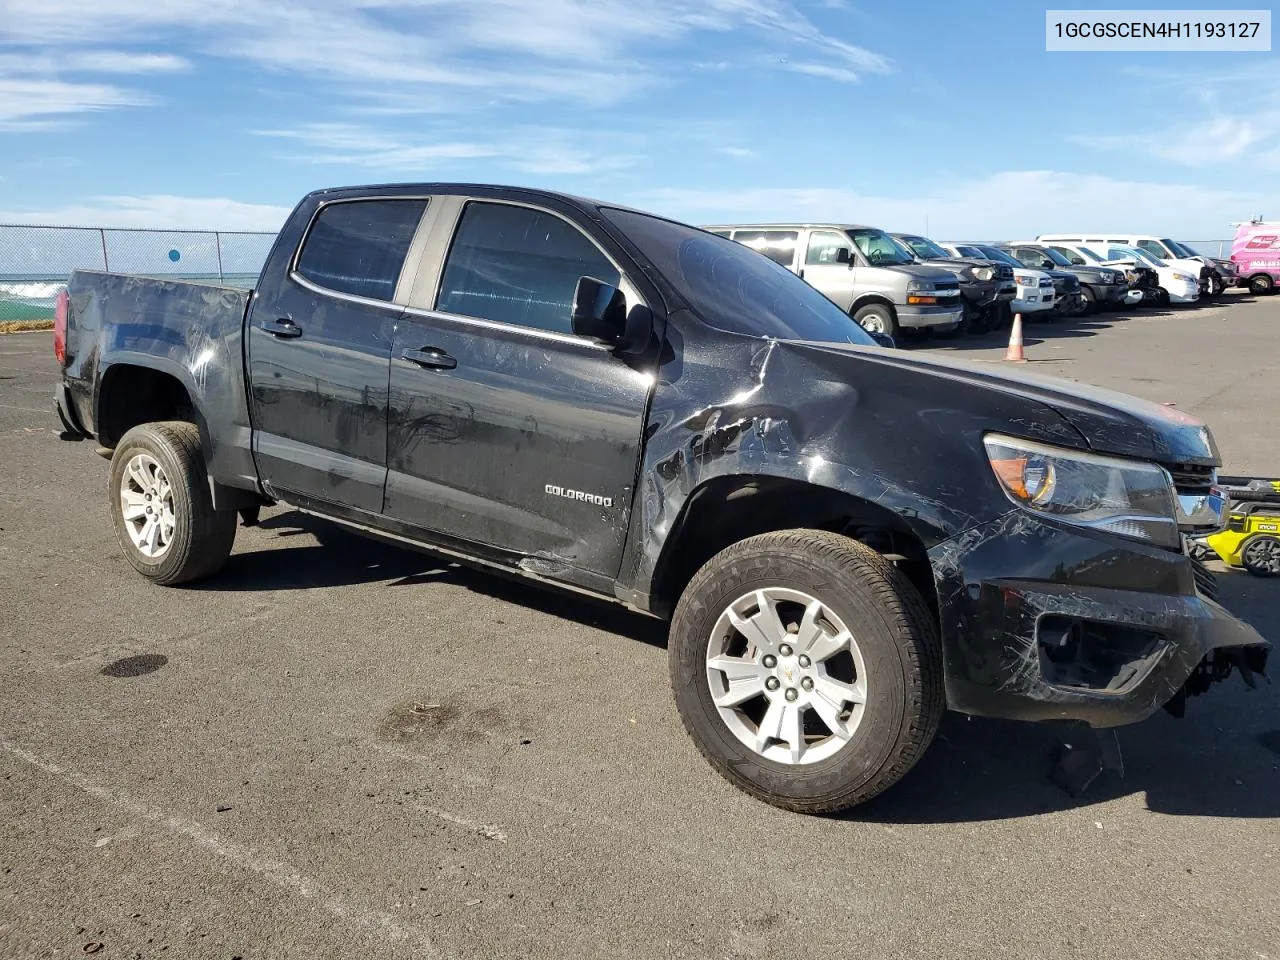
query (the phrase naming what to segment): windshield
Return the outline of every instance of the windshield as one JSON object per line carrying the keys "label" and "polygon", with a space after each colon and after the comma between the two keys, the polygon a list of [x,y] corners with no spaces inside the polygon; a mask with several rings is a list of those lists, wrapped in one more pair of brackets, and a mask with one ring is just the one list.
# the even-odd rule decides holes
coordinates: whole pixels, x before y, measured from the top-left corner
{"label": "windshield", "polygon": [[1162,241],[1176,253],[1185,258],[1194,258],[1200,255],[1183,243],[1171,239]]}
{"label": "windshield", "polygon": [[1109,252],[1122,255],[1128,257],[1132,257],[1150,266],[1161,267],[1166,266],[1166,264],[1149,252],[1140,248],[1123,246],[1111,248]]}
{"label": "windshield", "polygon": [[1024,268],[1023,264],[1007,252],[999,248],[988,246],[978,246],[974,248],[983,256],[1019,268]]}
{"label": "windshield", "polygon": [[621,209],[602,207],[601,212],[619,227],[704,322],[718,329],[759,337],[872,345],[877,342],[827,297],[786,268],[746,246],[687,225]]}
{"label": "windshield", "polygon": [[1045,256],[1060,266],[1072,266],[1069,260],[1057,251],[1050,248],[1036,248],[1038,252],[1042,252]]}
{"label": "windshield", "polygon": [[906,241],[900,238],[889,236],[897,249],[913,263],[916,259],[916,253],[911,248]]}
{"label": "windshield", "polygon": [[916,236],[905,236],[900,238],[918,257],[928,259],[950,259],[949,254],[941,247],[927,238]]}
{"label": "windshield", "polygon": [[1096,263],[1103,263],[1103,258],[1099,257],[1095,252],[1085,247],[1077,247],[1072,250],[1077,253],[1086,260],[1090,260]]}
{"label": "windshield", "polygon": [[894,239],[882,231],[874,229],[860,228],[847,230],[848,234],[864,257],[873,265],[880,266],[909,264],[914,259],[895,243]]}

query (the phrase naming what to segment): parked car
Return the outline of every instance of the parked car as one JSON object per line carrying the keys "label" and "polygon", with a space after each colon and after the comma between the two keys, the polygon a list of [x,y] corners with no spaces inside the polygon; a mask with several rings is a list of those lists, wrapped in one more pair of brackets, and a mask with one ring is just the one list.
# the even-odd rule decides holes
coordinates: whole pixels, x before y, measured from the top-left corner
{"label": "parked car", "polygon": [[1185,258],[1197,260],[1210,268],[1208,294],[1216,297],[1226,289],[1241,285],[1237,268],[1231,260],[1208,256],[1201,254],[1184,242],[1173,240],[1170,245]]}
{"label": "parked car", "polygon": [[[1149,305],[1157,305],[1163,300],[1167,301],[1167,296],[1162,298],[1158,272],[1140,258],[1121,252],[1110,258],[1105,257],[1084,246],[1063,244],[1050,244],[1050,248],[1060,253],[1075,265],[1107,267],[1124,273],[1129,286],[1124,305],[1132,309],[1145,301]],[[1112,248],[1112,251],[1122,251],[1135,248]]]}
{"label": "parked car", "polygon": [[1216,270],[1205,263],[1195,255],[1188,257],[1183,254],[1175,242],[1167,238],[1159,238],[1152,235],[1143,235],[1095,232],[1091,234],[1043,234],[1037,237],[1037,242],[1064,242],[1084,245],[1098,252],[1112,246],[1130,246],[1144,250],[1178,270],[1196,277],[1202,295],[1221,292],[1221,287],[1215,283]]}
{"label": "parked car", "polygon": [[1024,265],[1044,269],[1055,269],[1074,274],[1080,284],[1080,292],[1084,302],[1082,313],[1087,314],[1122,305],[1129,286],[1123,272],[1106,268],[1077,265],[1045,244],[1029,241],[1020,241],[1000,245]]}
{"label": "parked car", "polygon": [[1280,222],[1269,222],[1258,219],[1245,223],[1233,224],[1238,228],[1233,241],[1231,258],[1238,269],[1239,283],[1257,295],[1267,295],[1273,293],[1280,278]]}
{"label": "parked car", "polygon": [[[1181,304],[1198,302],[1200,298],[1200,289],[1197,277],[1153,256],[1149,252],[1136,247],[1114,246],[1108,247],[1102,255],[1109,258],[1111,262],[1136,262],[1144,264],[1155,271],[1158,283],[1159,305],[1166,305],[1171,302]],[[1079,247],[1083,251],[1089,251],[1089,248]]]}
{"label": "parked car", "polygon": [[[992,246],[969,243],[944,242],[939,245],[950,253],[963,257],[987,258],[1004,264],[1012,268],[1016,287],[1015,296],[1003,314],[1017,313],[1025,315],[1054,311],[1058,301],[1058,293],[1054,276],[1048,272],[1024,266],[1005,251]],[[1059,283],[1071,282],[1078,292],[1078,284],[1073,276],[1061,273]],[[1006,320],[1002,316],[1000,324]]]}
{"label": "parked car", "polygon": [[[1215,602],[1184,542],[1225,523],[1212,483],[1221,459],[1209,426],[1168,407],[1078,384],[880,347],[832,301],[793,273],[735,241],[643,212],[535,189],[438,183],[346,188],[308,193],[284,222],[254,289],[76,270],[54,316],[55,404],[66,438],[91,437],[110,457],[108,503],[121,551],[143,578],[171,586],[214,576],[229,556],[239,523],[256,524],[261,507],[278,503],[461,561],[669,619],[669,667],[678,715],[707,761],[737,787],[785,809],[823,813],[859,804],[901,780],[933,740],[943,709],[1030,721],[1076,719],[1104,727],[1139,721],[1231,675],[1264,669],[1269,643]],[[465,633],[424,629],[408,615],[402,629],[422,632],[423,657],[444,659],[453,677],[471,670]],[[543,670],[582,655],[571,636],[546,634]]]}
{"label": "parked car", "polygon": [[709,225],[703,229],[746,245],[801,277],[846,311],[863,329],[897,338],[900,332],[932,331],[946,334],[959,328],[963,320],[960,285],[951,271],[914,262],[883,229],[851,224],[792,224]]}
{"label": "parked car", "polygon": [[982,333],[998,325],[1003,311],[1018,293],[1011,265],[984,257],[960,257],[954,255],[927,238],[917,234],[891,233],[890,235],[919,262],[949,270],[958,279],[965,312],[965,327],[973,333]]}

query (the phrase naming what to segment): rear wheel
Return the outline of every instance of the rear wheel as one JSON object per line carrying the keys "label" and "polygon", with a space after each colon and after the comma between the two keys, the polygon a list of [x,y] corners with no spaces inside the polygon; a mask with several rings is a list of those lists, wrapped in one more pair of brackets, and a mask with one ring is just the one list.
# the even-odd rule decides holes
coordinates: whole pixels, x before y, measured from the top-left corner
{"label": "rear wheel", "polygon": [[1259,274],[1249,279],[1249,289],[1252,294],[1259,295],[1268,295],[1272,293],[1274,288],[1274,282],[1271,276],[1266,274]]}
{"label": "rear wheel", "polygon": [[171,421],[139,425],[126,433],[114,450],[110,475],[110,504],[118,539],[126,558],[141,575],[161,584],[170,585],[193,581],[217,572],[229,555],[236,532],[237,512],[213,509],[198,429],[191,422]]}
{"label": "rear wheel", "polygon": [[791,530],[752,537],[718,553],[695,575],[678,602],[670,631],[669,662],[675,700],[684,725],[703,756],[731,784],[772,805],[806,813],[832,812],[865,802],[904,777],[932,741],[944,707],[941,651],[936,627],[919,593],[892,564],[863,544],[833,533],[813,530]]}
{"label": "rear wheel", "polygon": [[1280,577],[1280,538],[1266,535],[1257,535],[1248,540],[1241,551],[1241,563],[1250,574],[1265,577]]}
{"label": "rear wheel", "polygon": [[899,326],[891,308],[883,304],[876,303],[864,306],[858,309],[854,314],[855,321],[869,332],[886,334],[897,337],[899,333]]}

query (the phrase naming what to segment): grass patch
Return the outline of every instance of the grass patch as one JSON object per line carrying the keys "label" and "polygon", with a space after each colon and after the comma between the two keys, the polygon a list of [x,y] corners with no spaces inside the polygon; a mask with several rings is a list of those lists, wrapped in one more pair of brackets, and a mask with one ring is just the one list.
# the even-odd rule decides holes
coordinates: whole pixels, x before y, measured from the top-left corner
{"label": "grass patch", "polygon": [[0,321],[0,334],[4,334],[33,331],[52,330],[54,325],[52,320],[13,320],[9,321]]}

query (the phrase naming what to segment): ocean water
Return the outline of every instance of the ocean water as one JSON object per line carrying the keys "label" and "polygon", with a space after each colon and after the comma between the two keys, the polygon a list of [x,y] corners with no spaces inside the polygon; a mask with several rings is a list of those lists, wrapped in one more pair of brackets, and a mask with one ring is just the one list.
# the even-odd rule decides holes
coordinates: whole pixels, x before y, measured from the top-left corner
{"label": "ocean water", "polygon": [[[52,320],[58,294],[66,288],[66,278],[52,278],[38,275],[0,274],[0,322],[13,321]],[[167,279],[216,284],[250,290],[258,280],[258,274],[240,274],[221,278],[216,275],[165,275],[162,279]]]}

